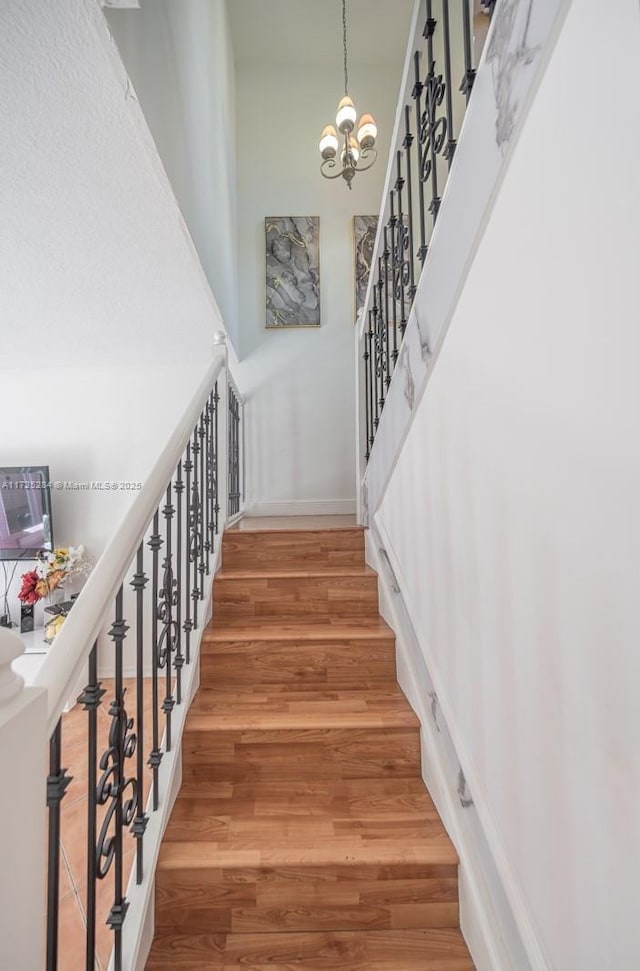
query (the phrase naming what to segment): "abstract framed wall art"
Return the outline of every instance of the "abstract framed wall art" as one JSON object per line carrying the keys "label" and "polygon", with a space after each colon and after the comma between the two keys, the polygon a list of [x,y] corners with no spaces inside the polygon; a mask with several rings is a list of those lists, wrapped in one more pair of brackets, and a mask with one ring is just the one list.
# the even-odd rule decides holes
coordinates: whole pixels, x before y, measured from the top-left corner
{"label": "abstract framed wall art", "polygon": [[291,327],[316,327],[320,325],[319,217],[289,217],[276,216],[265,218],[266,253],[266,328],[277,329]]}
{"label": "abstract framed wall art", "polygon": [[378,215],[354,215],[353,220],[354,242],[355,303],[355,313],[354,320],[357,320],[365,302],[370,270],[372,262],[377,229]]}

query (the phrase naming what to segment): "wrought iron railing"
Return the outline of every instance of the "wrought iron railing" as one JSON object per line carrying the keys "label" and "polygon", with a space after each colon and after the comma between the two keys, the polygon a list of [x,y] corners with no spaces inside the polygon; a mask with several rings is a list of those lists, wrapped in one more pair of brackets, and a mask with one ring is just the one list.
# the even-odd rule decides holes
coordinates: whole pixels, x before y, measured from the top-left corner
{"label": "wrought iron railing", "polygon": [[496,0],[421,0],[415,35],[411,40],[401,104],[397,115],[396,136],[391,157],[363,317],[361,352],[363,363],[362,384],[364,426],[362,432],[365,461],[369,458],[380,420],[440,208],[443,190],[453,163],[466,106],[471,96],[481,44],[474,42],[474,30],[485,32]]}
{"label": "wrought iron railing", "polygon": [[[134,963],[131,948],[140,946],[145,894],[150,892],[153,863],[169,808],[184,715],[196,685],[195,664],[201,632],[208,619],[212,575],[219,560],[218,533],[240,510],[240,484],[242,401],[225,366],[224,338],[217,338],[214,360],[184,416],[130,508],[117,533],[97,563],[51,647],[34,681],[48,693],[49,763],[46,790],[48,833],[46,924],[46,971],[67,965],[94,971],[97,966],[106,967],[111,953],[114,971],[127,971]],[[68,868],[67,839],[72,839],[75,858],[74,890],[84,925],[83,957],[66,952],[69,941],[60,933],[61,905],[61,876]],[[11,645],[12,633],[0,653],[0,704],[21,688],[6,666],[17,652]],[[70,715],[62,713],[70,696],[80,704]],[[78,696],[75,687],[84,669],[84,688]]]}
{"label": "wrought iron railing", "polygon": [[[216,488],[218,464],[218,381],[211,388],[181,457],[149,522],[129,568],[124,571],[113,601],[109,631],[114,671],[113,695],[107,712],[110,722],[106,747],[99,742],[97,718],[105,691],[98,676],[99,639],[95,640],[88,654],[88,682],[77,700],[86,712],[87,807],[86,884],[85,906],[86,928],[85,968],[94,970],[96,957],[97,891],[99,884],[112,880],[111,905],[105,921],[113,932],[114,969],[122,971],[122,931],[127,912],[124,840],[128,831],[134,837],[136,883],[144,879],[144,839],[150,814],[159,809],[163,757],[173,746],[172,723],[174,709],[183,703],[182,671],[192,662],[191,636],[204,620],[200,611],[217,533],[218,497]],[[71,778],[62,762],[64,716],[59,719],[51,736],[47,799],[49,827],[47,934],[46,971],[57,969],[59,952],[60,842],[62,804]],[[124,682],[124,651],[130,637],[135,645],[135,695],[129,700]],[[151,747],[145,752],[145,659],[150,653]],[[151,806],[143,801],[150,781]],[[125,609],[127,584],[134,592]],[[146,780],[147,764],[151,770],[151,780]]]}
{"label": "wrought iron railing", "polygon": [[240,513],[241,497],[241,467],[243,450],[241,446],[241,401],[233,384],[229,381],[228,390],[228,432],[229,436],[228,447],[228,473],[229,477],[228,490],[229,514],[230,518]]}

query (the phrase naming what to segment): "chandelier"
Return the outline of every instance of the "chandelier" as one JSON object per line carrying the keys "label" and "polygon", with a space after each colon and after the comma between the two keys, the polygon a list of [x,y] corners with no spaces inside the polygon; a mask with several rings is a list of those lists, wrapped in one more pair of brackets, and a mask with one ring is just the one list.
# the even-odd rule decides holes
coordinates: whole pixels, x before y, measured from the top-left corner
{"label": "chandelier", "polygon": [[[344,178],[350,190],[355,173],[368,169],[376,162],[377,153],[375,146],[377,127],[373,117],[369,114],[363,114],[358,122],[356,108],[348,93],[348,62],[347,39],[346,0],[342,0],[344,79],[344,88],[345,94],[338,104],[336,119],[336,125],[327,125],[322,132],[319,144],[319,149],[323,160],[320,167],[321,173],[326,179]],[[340,156],[341,168],[333,174],[330,170],[337,167],[336,159],[340,143],[338,132],[343,136],[343,148]]]}

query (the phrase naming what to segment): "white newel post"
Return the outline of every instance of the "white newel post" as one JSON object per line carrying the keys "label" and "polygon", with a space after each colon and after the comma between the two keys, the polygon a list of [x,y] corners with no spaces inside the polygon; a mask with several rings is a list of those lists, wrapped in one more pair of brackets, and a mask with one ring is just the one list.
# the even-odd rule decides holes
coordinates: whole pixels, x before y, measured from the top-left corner
{"label": "white newel post", "polygon": [[18,969],[41,969],[44,965],[47,843],[46,838],[47,714],[47,694],[45,688],[25,687],[22,678],[12,670],[12,662],[23,654],[24,646],[21,637],[12,630],[0,627],[0,804],[0,936],[3,967]]}
{"label": "white newel post", "polygon": [[226,334],[219,332],[213,336],[214,351],[223,351],[225,363],[218,380],[219,407],[218,418],[218,461],[217,466],[218,484],[219,522],[221,530],[225,526],[228,516],[228,494],[229,490],[228,467],[228,357],[226,342]]}

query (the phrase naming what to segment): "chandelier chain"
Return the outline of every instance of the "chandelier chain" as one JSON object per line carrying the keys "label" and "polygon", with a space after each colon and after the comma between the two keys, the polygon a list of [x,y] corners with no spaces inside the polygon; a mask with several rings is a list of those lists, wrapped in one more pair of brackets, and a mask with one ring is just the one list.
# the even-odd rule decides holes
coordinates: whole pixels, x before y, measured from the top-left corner
{"label": "chandelier chain", "polygon": [[346,0],[342,0],[343,39],[344,72],[344,85],[345,95],[348,95],[348,75],[347,52],[347,29],[346,6]]}

